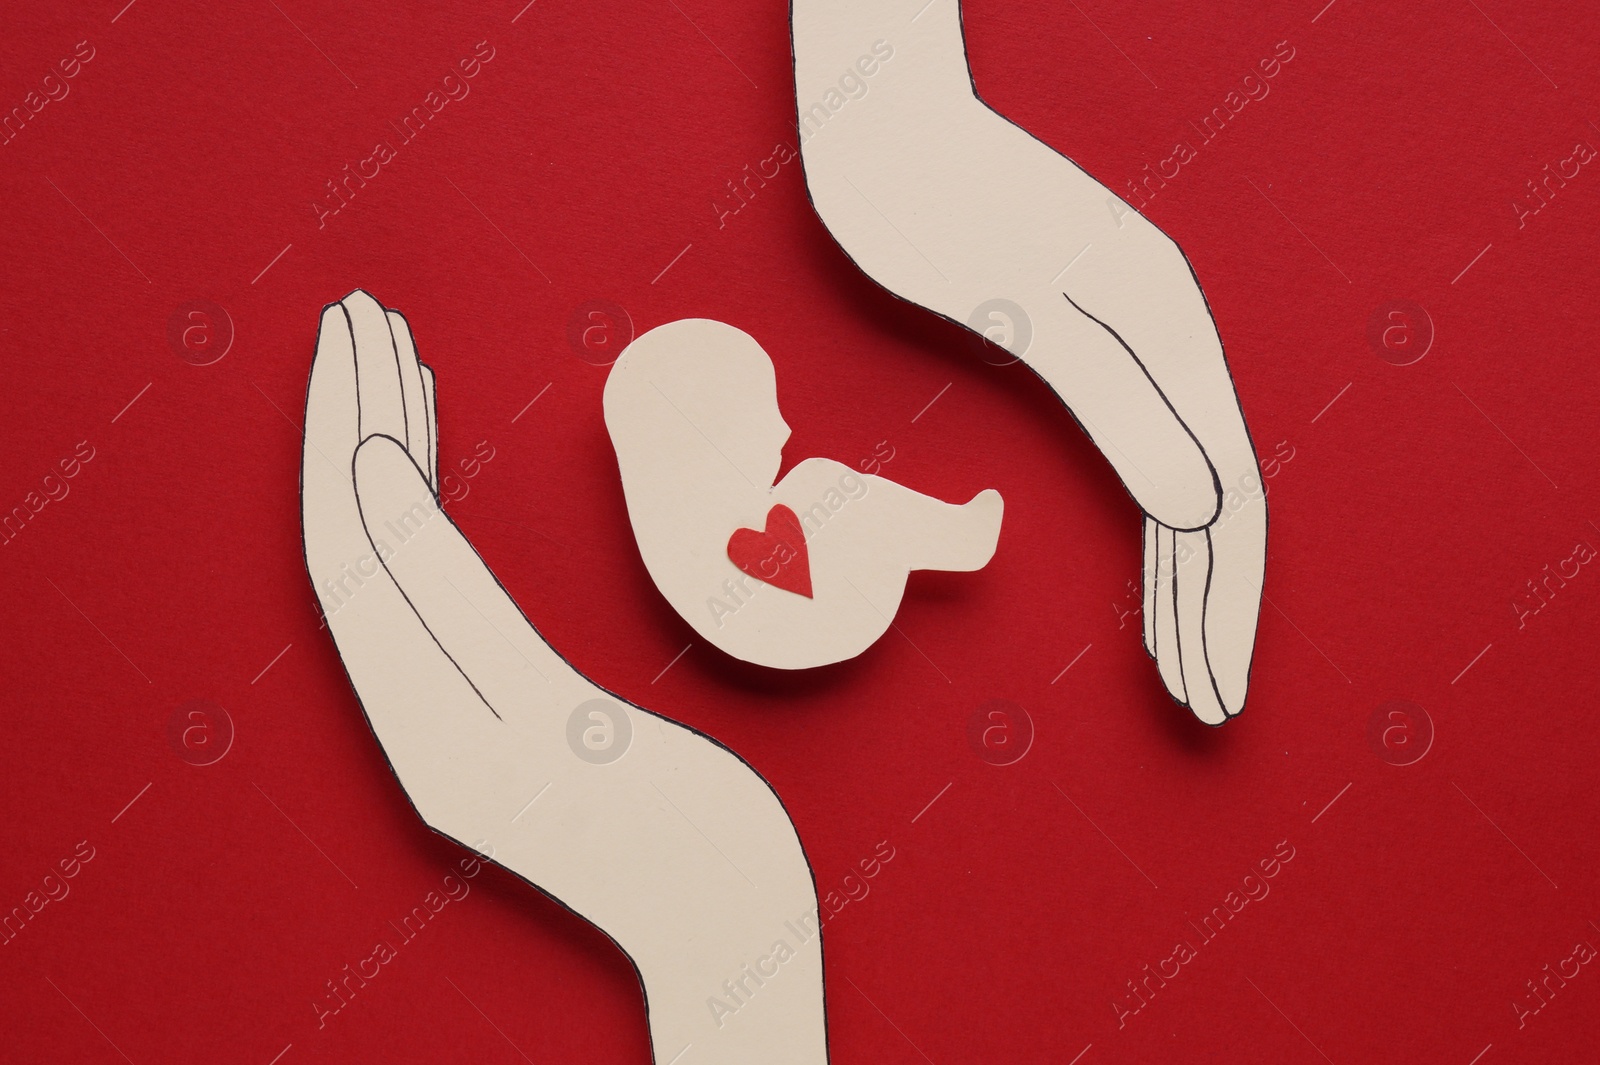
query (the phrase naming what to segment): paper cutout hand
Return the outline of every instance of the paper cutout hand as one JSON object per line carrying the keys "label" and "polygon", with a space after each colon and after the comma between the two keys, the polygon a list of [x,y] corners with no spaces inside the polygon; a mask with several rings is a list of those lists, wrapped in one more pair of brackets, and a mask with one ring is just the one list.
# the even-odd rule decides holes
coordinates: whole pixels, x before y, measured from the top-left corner
{"label": "paper cutout hand", "polygon": [[[1265,564],[1267,510],[1256,458],[1209,309],[1187,259],[1173,241],[1068,159],[989,108],[976,94],[967,67],[958,5],[944,0],[924,7],[914,20],[884,4],[854,0],[804,0],[793,5],[793,31],[805,177],[817,213],[842,248],[873,279],[896,295],[981,332],[997,303],[1027,328],[1013,330],[1008,347],[1055,391],[1114,468],[1144,513],[1144,640],[1171,695],[1211,725],[1240,712],[1245,701]],[[873,39],[893,44],[866,94],[846,102],[833,84]],[[831,95],[840,106],[809,106]]]}
{"label": "paper cutout hand", "polygon": [[[433,830],[484,853],[598,926],[630,956],[645,988],[655,1060],[670,1061],[692,1043],[697,1063],[763,1061],[818,1065],[826,1061],[820,948],[812,877],[793,827],[773,790],[747,764],[715,741],[624,701],[587,680],[546,643],[439,505],[433,374],[418,361],[405,319],[359,291],[324,309],[308,394],[302,476],[303,531],[307,566],[350,681],[399,781],[419,815]],[[725,984],[771,956],[777,939],[787,942],[781,973],[754,997],[728,999]],[[706,1007],[711,995],[724,1002],[723,1016]]]}

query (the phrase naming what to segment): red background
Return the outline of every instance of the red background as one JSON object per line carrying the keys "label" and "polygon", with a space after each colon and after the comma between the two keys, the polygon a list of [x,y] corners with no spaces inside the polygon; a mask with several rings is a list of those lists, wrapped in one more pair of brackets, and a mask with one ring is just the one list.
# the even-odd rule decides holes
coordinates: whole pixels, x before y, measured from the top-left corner
{"label": "red background", "polygon": [[[97,2],[6,6],[0,106],[11,108],[84,38],[96,55],[0,154],[0,328],[7,372],[0,507],[19,505],[81,440],[96,457],[0,551],[5,593],[1,913],[19,905],[82,839],[96,855],[0,954],[0,1056],[13,1061],[647,1061],[644,1015],[631,967],[601,935],[498,869],[487,872],[321,1031],[310,1003],[450,871],[459,852],[423,828],[385,766],[319,621],[301,558],[296,494],[301,412],[319,307],[359,285],[407,314],[437,378],[445,465],[487,439],[497,452],[451,511],[551,643],[601,685],[725,740],[770,778],[792,811],[824,893],[885,839],[897,855],[825,930],[835,1062],[1144,1061],[1541,1062],[1582,1058],[1600,1038],[1600,976],[1586,968],[1520,1029],[1511,1003],[1581,940],[1600,945],[1594,643],[1600,574],[1587,566],[1519,629],[1513,598],[1583,541],[1600,545],[1593,334],[1600,176],[1585,169],[1520,229],[1511,202],[1580,140],[1594,145],[1600,18],[1571,3],[1115,3],[969,0],[965,12],[975,80],[990,102],[1115,188],[1160,158],[1284,39],[1296,57],[1148,206],[1193,260],[1216,316],[1259,451],[1293,450],[1271,481],[1272,541],[1251,698],[1242,720],[1210,731],[1167,700],[1124,607],[1139,567],[1138,511],[1047,390],[1023,368],[986,365],[955,329],[886,297],[852,269],[808,208],[794,163],[719,230],[713,197],[794,134],[785,3],[706,1],[376,4]],[[591,299],[620,303],[639,330],[686,315],[725,319],[753,333],[775,357],[794,461],[816,453],[854,464],[888,440],[892,478],[952,500],[998,486],[1008,511],[997,558],[978,575],[916,575],[894,632],[854,662],[796,677],[738,665],[694,638],[651,587],[631,540],[599,405],[605,371],[578,357],[566,334],[573,310]],[[483,39],[496,52],[455,101],[320,230],[310,204]],[[1285,839],[1296,856],[1197,959],[1120,1028],[1112,1002]],[[1426,358],[1403,368],[1379,358],[1365,335],[1375,309],[1402,298],[1424,306],[1438,334]],[[196,297],[225,306],[237,335],[221,362],[194,367],[168,345],[168,318]],[[992,766],[968,743],[967,719],[991,698],[1024,706],[1037,735],[1022,761]],[[194,698],[224,706],[237,735],[223,760],[200,768],[179,758],[167,721]],[[1421,761],[1397,767],[1368,738],[1373,711],[1395,698],[1419,704],[1437,733]]]}

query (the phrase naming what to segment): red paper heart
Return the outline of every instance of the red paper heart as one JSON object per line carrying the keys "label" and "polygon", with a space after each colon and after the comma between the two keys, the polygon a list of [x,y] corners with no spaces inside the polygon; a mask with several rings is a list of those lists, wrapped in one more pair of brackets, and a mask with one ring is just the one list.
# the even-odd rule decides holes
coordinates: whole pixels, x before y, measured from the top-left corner
{"label": "red paper heart", "polygon": [[730,560],[743,572],[763,582],[806,597],[813,597],[808,556],[801,524],[793,511],[785,505],[773,505],[767,516],[765,532],[741,527],[730,536],[727,549]]}

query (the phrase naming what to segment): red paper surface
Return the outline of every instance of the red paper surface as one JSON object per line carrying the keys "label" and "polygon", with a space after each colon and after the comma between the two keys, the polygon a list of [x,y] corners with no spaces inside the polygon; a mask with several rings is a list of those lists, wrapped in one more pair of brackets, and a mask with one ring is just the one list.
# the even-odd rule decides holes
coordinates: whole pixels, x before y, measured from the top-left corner
{"label": "red paper surface", "polygon": [[[316,609],[298,544],[299,421],[320,306],[359,285],[406,313],[435,371],[449,509],[549,641],[598,683],[726,741],[771,779],[795,818],[825,900],[856,895],[825,926],[830,1038],[835,1062],[1542,1062],[1584,1060],[1600,1037],[1600,974],[1583,965],[1535,1014],[1528,984],[1600,937],[1594,651],[1600,574],[1575,545],[1600,546],[1594,341],[1600,177],[1588,168],[1529,192],[1597,131],[1597,16],[1579,4],[1070,3],[970,0],[965,6],[976,83],[990,102],[1119,191],[1187,143],[1195,154],[1146,206],[1190,255],[1213,308],[1271,489],[1271,551],[1251,696],[1242,719],[1211,731],[1169,701],[1140,645],[1138,513],[1101,459],[1027,369],[986,363],[961,332],[874,289],[838,251],[806,204],[797,161],[735,204],[726,187],[796,142],[785,3],[694,0],[658,3],[191,4],[10,4],[0,42],[0,107],[31,109],[0,155],[0,336],[7,374],[0,507],[45,502],[0,547],[5,594],[2,914],[57,891],[0,950],[0,1058],[21,1062],[647,1061],[650,1050],[632,968],[602,935],[499,869],[484,870],[410,941],[391,926],[439,889],[461,854],[417,820],[365,724]],[[1008,503],[998,554],[980,574],[914,574],[896,629],[856,661],[796,676],[740,665],[696,640],[653,589],[632,541],[600,406],[605,343],[617,329],[620,306],[637,332],[680,316],[719,317],[755,335],[776,362],[790,458],[877,459],[894,480],[951,500],[998,486]],[[395,126],[483,41],[493,57],[406,143]],[[1294,56],[1209,142],[1197,128],[1282,41]],[[224,358],[204,366],[206,336],[168,325],[194,299],[225,308],[235,336]],[[381,940],[399,954],[319,1028],[316,1002]],[[313,203],[383,140],[395,155],[321,226]],[[1131,1015],[1130,987],[1183,941],[1197,954]],[[1292,849],[1214,940],[1191,926]],[[27,100],[82,40],[94,53],[35,114]],[[895,855],[869,881],[849,876],[885,842]]]}

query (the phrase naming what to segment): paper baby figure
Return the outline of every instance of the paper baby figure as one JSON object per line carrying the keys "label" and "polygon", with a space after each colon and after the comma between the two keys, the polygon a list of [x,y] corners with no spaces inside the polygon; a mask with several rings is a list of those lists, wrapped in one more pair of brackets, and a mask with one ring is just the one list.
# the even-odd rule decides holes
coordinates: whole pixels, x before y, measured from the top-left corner
{"label": "paper baby figure", "polygon": [[[986,309],[1003,300],[1030,328],[1013,332],[1009,348],[1054,390],[1105,456],[1144,512],[1144,641],[1170,693],[1209,725],[1240,712],[1246,696],[1265,566],[1267,511],[1256,459],[1210,311],[1187,259],[1172,240],[1068,159],[994,111],[978,97],[968,69],[958,0],[793,0],[791,18],[803,170],[814,209],[841,247],[868,276],[894,294],[970,328],[986,325]],[[842,94],[869,73],[870,92]]]}
{"label": "paper baby figure", "polygon": [[594,685],[547,644],[439,505],[433,374],[418,361],[405,319],[358,291],[324,309],[307,399],[302,474],[302,515],[306,563],[340,656],[365,715],[409,800],[425,823],[523,878],[605,932],[632,959],[645,993],[654,1059],[707,1065],[825,1065],[827,1059],[820,938],[814,880],[794,828],[772,788],[737,755],[704,735],[658,716]]}
{"label": "paper baby figure", "polygon": [[1004,507],[998,492],[986,489],[964,505],[948,504],[828,459],[803,460],[775,484],[789,427],[780,414],[773,363],[755,339],[731,325],[704,319],[687,319],[657,327],[631,342],[613,366],[604,391],[605,419],[617,456],[630,519],[647,570],[667,601],[702,637],[735,658],[777,668],[800,670],[857,656],[886,632],[899,606],[910,570],[977,570],[988,563],[996,547]]}

